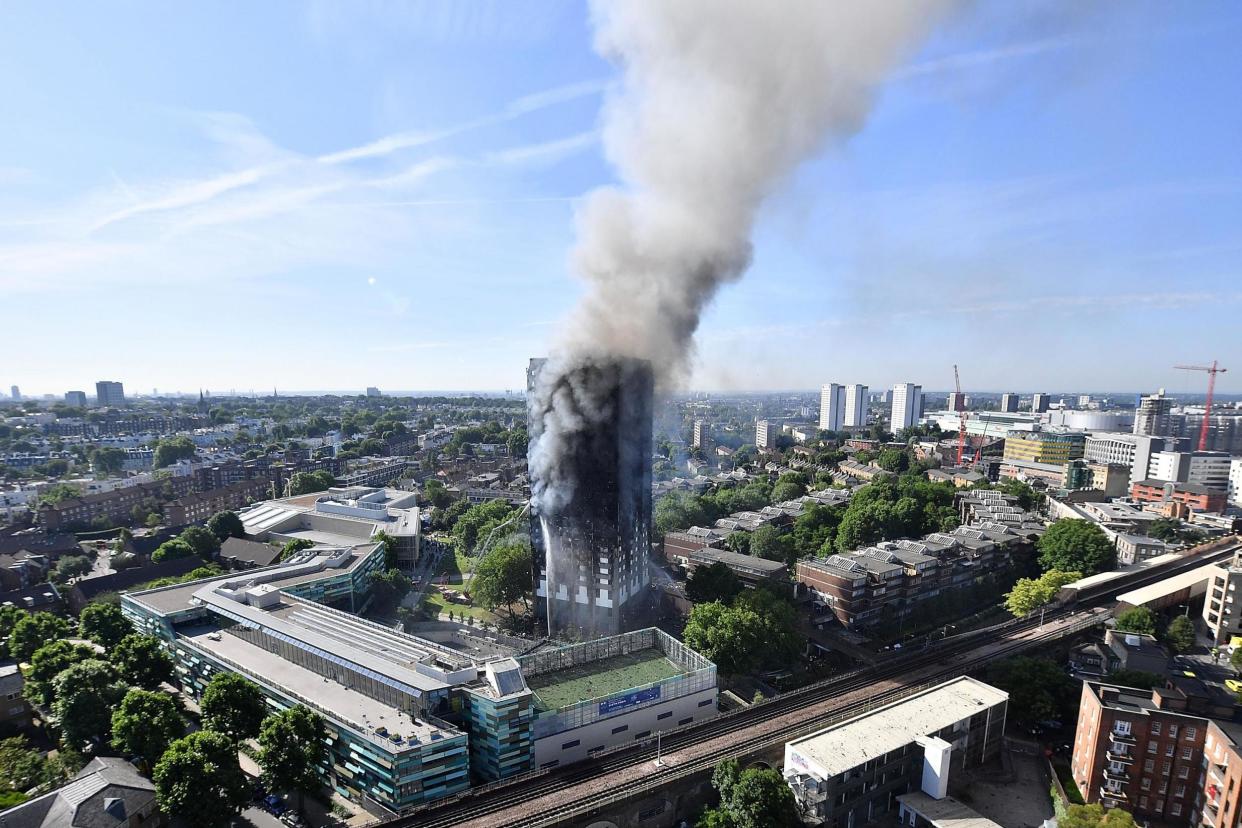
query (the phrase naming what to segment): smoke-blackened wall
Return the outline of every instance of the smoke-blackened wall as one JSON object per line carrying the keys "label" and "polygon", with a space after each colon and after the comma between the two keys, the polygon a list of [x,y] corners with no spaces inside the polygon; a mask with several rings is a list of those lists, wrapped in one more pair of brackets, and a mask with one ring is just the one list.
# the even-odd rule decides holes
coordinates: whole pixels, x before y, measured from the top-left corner
{"label": "smoke-blackened wall", "polygon": [[[532,538],[536,549],[536,584],[545,603],[551,634],[607,635],[625,628],[627,605],[646,588],[651,506],[651,444],[654,379],[649,362],[617,358],[577,359],[569,365],[554,359],[544,363],[534,359],[528,380],[532,468],[540,471],[533,478]],[[556,444],[557,452],[543,455],[539,448]],[[555,432],[554,442],[547,440],[550,432]]]}

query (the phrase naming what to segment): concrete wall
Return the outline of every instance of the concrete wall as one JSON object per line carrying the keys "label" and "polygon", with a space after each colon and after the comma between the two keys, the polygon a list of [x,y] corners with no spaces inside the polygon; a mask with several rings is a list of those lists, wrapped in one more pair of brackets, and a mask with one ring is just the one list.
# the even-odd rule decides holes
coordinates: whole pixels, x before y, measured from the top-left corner
{"label": "concrete wall", "polygon": [[[713,686],[697,692],[654,705],[639,708],[625,714],[612,716],[569,730],[559,732],[534,742],[535,768],[542,767],[553,761],[561,765],[585,759],[590,751],[655,738],[656,732],[676,729],[685,719],[692,718],[696,723],[717,715],[716,700],[717,689]],[[649,735],[636,739],[635,737],[648,731]],[[624,731],[617,733],[612,732],[623,727]]]}

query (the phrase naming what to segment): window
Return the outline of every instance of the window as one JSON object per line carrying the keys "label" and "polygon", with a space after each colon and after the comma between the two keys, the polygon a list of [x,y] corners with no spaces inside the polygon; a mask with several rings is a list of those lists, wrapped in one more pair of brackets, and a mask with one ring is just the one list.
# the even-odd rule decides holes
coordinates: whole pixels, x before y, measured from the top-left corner
{"label": "window", "polygon": [[1149,731],[1151,735],[1160,735],[1162,730],[1162,723],[1157,721],[1151,723],[1149,727]]}
{"label": "window", "polygon": [[670,710],[660,714],[657,716],[657,720],[662,720],[671,717],[674,712]]}
{"label": "window", "polygon": [[1189,767],[1185,766],[1181,766],[1177,775],[1179,778],[1184,779],[1188,778],[1189,772]]}
{"label": "window", "polygon": [[1158,750],[1158,743],[1153,740],[1147,742],[1147,751],[1150,753],[1156,753]]}
{"label": "window", "polygon": [[615,735],[624,732],[628,730],[628,725],[623,725],[612,729],[612,734]]}
{"label": "window", "polygon": [[1190,747],[1184,747],[1182,750],[1182,760],[1191,760],[1193,755],[1193,749]]}
{"label": "window", "polygon": [[1150,790],[1151,784],[1151,779],[1144,777],[1141,782],[1141,787],[1143,791]]}
{"label": "window", "polygon": [[1185,738],[1188,740],[1195,740],[1197,733],[1197,729],[1194,727],[1187,727],[1185,733]]}
{"label": "window", "polygon": [[579,746],[581,740],[573,740],[562,744],[561,750],[565,750]]}
{"label": "window", "polygon": [[1171,763],[1166,761],[1162,765],[1162,774],[1165,775],[1169,774],[1171,770]]}
{"label": "window", "polygon": [[1179,730],[1178,725],[1174,724],[1170,724],[1168,735],[1173,738],[1177,738]]}
{"label": "window", "polygon": [[1186,786],[1183,784],[1179,784],[1175,790],[1175,797],[1181,798],[1185,796],[1186,790]]}
{"label": "window", "polygon": [[1146,809],[1148,806],[1148,799],[1145,795],[1139,798],[1139,809]]}
{"label": "window", "polygon": [[1170,815],[1175,817],[1180,815],[1182,810],[1182,804],[1174,802],[1170,807]]}
{"label": "window", "polygon": [[715,703],[713,699],[704,699],[698,703],[698,707],[704,707]]}
{"label": "window", "polygon": [[693,717],[688,717],[678,721],[678,726],[683,726],[692,722],[693,722]]}
{"label": "window", "polygon": [[1144,771],[1149,773],[1154,771],[1154,759],[1147,759],[1144,763]]}
{"label": "window", "polygon": [[1175,745],[1171,742],[1166,745],[1165,756],[1172,757],[1175,753]]}

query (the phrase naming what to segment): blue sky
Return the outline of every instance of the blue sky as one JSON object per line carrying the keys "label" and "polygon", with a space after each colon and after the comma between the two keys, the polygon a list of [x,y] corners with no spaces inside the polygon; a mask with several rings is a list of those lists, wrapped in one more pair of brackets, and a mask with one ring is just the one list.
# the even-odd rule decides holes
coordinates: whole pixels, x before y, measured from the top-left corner
{"label": "blue sky", "polygon": [[[0,322],[6,335],[0,382],[33,394],[92,388],[96,378],[121,378],[131,391],[215,389],[500,389],[521,387],[526,357],[543,352],[582,290],[567,265],[576,199],[615,178],[597,143],[601,97],[619,70],[592,53],[590,24],[580,3],[549,0],[400,2],[63,4],[9,2],[0,7]],[[827,381],[948,387],[957,362],[967,389],[1200,390],[1202,377],[1172,370],[1172,363],[1222,360],[1221,392],[1236,391],[1241,374],[1242,114],[1238,94],[1242,8],[1226,2],[1073,4],[982,2],[941,28],[881,87],[867,126],[806,164],[766,206],[755,231],[755,264],[709,309],[698,337],[694,387],[721,389],[810,388]]]}

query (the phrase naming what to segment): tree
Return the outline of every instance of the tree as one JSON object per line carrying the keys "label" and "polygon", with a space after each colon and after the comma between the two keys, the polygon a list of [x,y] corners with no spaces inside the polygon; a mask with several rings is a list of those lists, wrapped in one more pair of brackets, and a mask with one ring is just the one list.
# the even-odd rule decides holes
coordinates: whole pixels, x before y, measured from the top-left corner
{"label": "tree", "polygon": [[183,459],[189,459],[195,456],[197,448],[189,438],[184,436],[177,436],[156,441],[153,459],[153,469],[161,469],[174,464]]}
{"label": "tree", "polygon": [[1050,570],[1037,579],[1021,578],[1016,581],[1010,592],[1005,595],[1007,609],[1016,617],[1023,617],[1052,602],[1062,586],[1081,579],[1081,572],[1063,572],[1056,570]]}
{"label": "tree", "polygon": [[223,734],[211,731],[199,731],[172,742],[155,767],[153,776],[158,804],[165,813],[180,818],[193,828],[215,828],[235,816],[250,798],[250,786],[240,766],[235,745]]}
{"label": "tree", "polygon": [[748,610],[737,610],[720,602],[709,602],[693,606],[683,634],[683,639],[687,646],[714,662],[720,672],[726,675],[739,675],[750,671],[758,664],[759,649],[762,645],[758,632],[762,622],[755,613]]}
{"label": "tree", "polygon": [[1234,670],[1237,671],[1242,672],[1242,647],[1240,647],[1235,649],[1233,653],[1230,656],[1230,663]]}
{"label": "tree", "polygon": [[741,592],[744,587],[737,575],[725,564],[720,561],[704,566],[698,566],[687,580],[686,597],[695,604],[712,602],[731,603]]}
{"label": "tree", "polygon": [[258,737],[259,753],[257,760],[262,769],[262,781],[270,791],[297,791],[299,798],[299,808],[304,792],[318,790],[322,785],[318,769],[325,759],[325,729],[323,720],[318,714],[301,705],[297,705],[268,717],[264,722]]}
{"label": "tree", "polygon": [[1055,521],[1040,538],[1037,544],[1040,554],[1040,564],[1044,569],[1073,570],[1088,576],[1110,569],[1116,564],[1116,550],[1100,527],[1091,521],[1067,518]]}
{"label": "tree", "polygon": [[99,448],[92,455],[91,462],[97,472],[104,475],[113,475],[118,473],[122,470],[126,456],[125,452],[122,448],[108,446]]}
{"label": "tree", "polygon": [[95,650],[88,646],[61,639],[46,643],[33,653],[30,660],[30,669],[26,676],[24,692],[28,699],[43,706],[50,705],[54,699],[53,694],[53,681],[62,672],[77,663],[98,657]]}
{"label": "tree", "polygon": [[9,796],[6,808],[25,800],[24,793],[33,789],[37,794],[63,783],[66,775],[64,766],[57,762],[46,759],[42,753],[33,749],[25,737],[16,736],[0,740],[0,790],[20,796],[20,798]]}
{"label": "tree", "polygon": [[212,532],[221,543],[231,537],[243,537],[245,533],[244,525],[239,516],[234,511],[221,511],[212,516],[206,523],[207,529]]}
{"label": "tree", "polygon": [[392,611],[411,589],[413,582],[398,569],[394,568],[371,574],[370,589],[374,609],[381,614],[386,614]]}
{"label": "tree", "polygon": [[754,530],[751,534],[749,552],[752,556],[775,561],[786,561],[789,557],[790,547],[780,530],[768,523]]}
{"label": "tree", "polygon": [[1058,828],[1135,828],[1136,823],[1132,815],[1128,812],[1119,808],[1106,809],[1099,803],[1089,805],[1071,805],[1066,809],[1066,814],[1058,819]]}
{"label": "tree", "polygon": [[157,563],[170,560],[191,557],[196,554],[194,549],[190,544],[178,537],[162,543],[151,555],[151,561]]}
{"label": "tree", "polygon": [[133,626],[118,606],[101,603],[90,603],[80,613],[79,631],[81,636],[106,648],[111,649],[127,635],[133,632]]}
{"label": "tree", "polygon": [[185,724],[174,698],[166,693],[134,688],[129,690],[111,716],[112,745],[125,754],[142,756],[150,762],[156,762],[174,741],[185,734]]}
{"label": "tree", "polygon": [[532,552],[528,538],[521,537],[507,539],[493,546],[478,564],[468,587],[472,598],[491,611],[500,606],[506,606],[509,617],[513,618],[513,604],[521,602],[526,606],[532,591]]}
{"label": "tree", "polygon": [[904,472],[908,470],[910,465],[909,456],[905,451],[898,449],[885,449],[878,454],[875,460],[876,465],[885,470],[896,473]]}
{"label": "tree", "polygon": [[9,650],[11,657],[19,661],[29,661],[35,651],[46,643],[69,636],[71,629],[69,622],[64,619],[46,612],[35,612],[17,621],[9,638]]}
{"label": "tree", "polygon": [[1029,726],[1041,720],[1054,719],[1071,722],[1077,717],[1076,708],[1082,684],[1072,679],[1053,660],[1031,657],[1015,657],[992,663],[986,670],[986,681],[1010,694],[1008,714],[1016,723]]}
{"label": "tree", "polygon": [[203,693],[200,704],[202,724],[206,728],[225,735],[234,743],[256,736],[268,711],[265,699],[257,685],[236,674],[221,672],[212,677]]}
{"label": "tree", "polygon": [[515,428],[509,434],[506,441],[506,447],[510,457],[518,458],[526,456],[528,448],[529,438],[527,430],[523,428]]}
{"label": "tree", "polygon": [[325,470],[310,472],[297,472],[290,478],[288,490],[290,496],[294,496],[327,490],[336,484],[335,478]]}
{"label": "tree", "polygon": [[671,532],[684,530],[690,527],[706,522],[707,516],[702,501],[693,495],[681,492],[672,492],[656,502],[653,512],[653,527],[656,537],[662,537]]}
{"label": "tree", "polygon": [[1116,630],[1154,636],[1156,632],[1156,617],[1154,612],[1146,607],[1134,607],[1124,611],[1116,616]]}
{"label": "tree", "polygon": [[382,544],[384,548],[384,559],[383,568],[389,570],[398,568],[398,542],[396,538],[384,531],[379,531],[370,539],[375,542]]}
{"label": "tree", "polygon": [[425,482],[423,489],[423,494],[426,500],[435,508],[440,509],[444,509],[453,503],[453,499],[442,482],[438,480],[432,479]]}
{"label": "tree", "polygon": [[1187,616],[1177,616],[1169,624],[1165,632],[1165,641],[1175,653],[1184,653],[1190,650],[1195,644],[1195,631],[1193,622]]}
{"label": "tree", "polygon": [[737,760],[728,759],[722,762],[713,771],[712,782],[719,792],[721,803],[718,808],[709,810],[698,824],[715,828],[796,828],[802,824],[793,792],[778,771],[766,768],[752,768],[740,770]]}
{"label": "tree", "polygon": [[102,660],[88,659],[71,666],[59,674],[53,682],[53,696],[52,711],[58,723],[64,744],[71,749],[79,750],[87,743],[100,744],[107,740],[111,724],[111,711],[120,701],[127,690],[114,667]]}
{"label": "tree", "polygon": [[189,545],[197,555],[208,561],[214,559],[219,552],[221,543],[214,533],[205,527],[195,526],[189,526],[179,535],[179,539]]}
{"label": "tree", "polygon": [[314,546],[314,542],[306,538],[295,538],[286,542],[282,548],[279,558],[280,562],[287,560],[296,553]]}
{"label": "tree", "polygon": [[771,496],[772,502],[778,503],[796,499],[801,497],[807,492],[807,479],[801,472],[789,472],[780,476],[772,490]]}
{"label": "tree", "polygon": [[0,658],[9,658],[9,639],[16,624],[28,615],[25,611],[11,605],[0,606]]}
{"label": "tree", "polygon": [[131,633],[122,639],[111,651],[112,661],[127,682],[140,688],[153,689],[159,687],[161,683],[171,681],[173,674],[173,661],[155,637],[136,633]]}
{"label": "tree", "polygon": [[92,569],[91,559],[83,555],[65,555],[58,560],[55,568],[48,579],[56,583],[67,583],[71,578],[88,574]]}
{"label": "tree", "polygon": [[724,540],[725,547],[731,551],[740,554],[750,554],[750,533],[743,531],[733,531]]}

